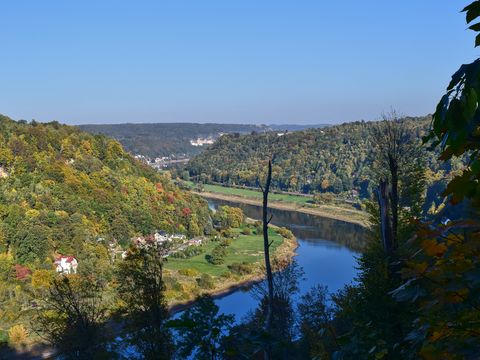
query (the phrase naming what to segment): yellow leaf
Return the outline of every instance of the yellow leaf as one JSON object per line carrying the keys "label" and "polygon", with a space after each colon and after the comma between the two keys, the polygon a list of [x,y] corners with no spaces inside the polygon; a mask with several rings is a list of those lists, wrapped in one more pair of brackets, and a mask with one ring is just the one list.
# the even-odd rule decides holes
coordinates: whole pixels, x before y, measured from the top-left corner
{"label": "yellow leaf", "polygon": [[428,239],[430,240],[425,240],[421,242],[422,247],[425,251],[428,256],[432,256],[441,257],[447,250],[447,249],[446,245],[442,243],[438,243],[437,241],[433,239]]}

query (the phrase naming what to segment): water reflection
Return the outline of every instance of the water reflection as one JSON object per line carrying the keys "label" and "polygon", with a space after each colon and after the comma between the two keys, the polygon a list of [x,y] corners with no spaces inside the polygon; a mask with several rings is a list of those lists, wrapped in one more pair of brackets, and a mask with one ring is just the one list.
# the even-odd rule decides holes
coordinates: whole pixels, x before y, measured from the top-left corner
{"label": "water reflection", "polygon": [[[361,251],[365,241],[365,229],[359,225],[346,222],[293,211],[270,209],[271,214],[273,215],[272,224],[286,227],[293,231],[296,237],[308,242],[317,242],[320,238],[343,245],[356,252]],[[249,217],[256,219],[261,219],[261,207],[251,205],[228,202],[220,200],[209,200],[209,206],[214,209],[220,205],[232,205],[242,208],[245,214]]]}
{"label": "water reflection", "polygon": [[[272,209],[273,218],[272,224],[287,227],[294,233],[297,238],[299,245],[295,259],[298,264],[304,271],[304,277],[299,283],[299,295],[304,294],[312,287],[319,284],[327,286],[330,292],[335,292],[345,285],[354,281],[357,272],[356,267],[356,256],[364,244],[365,238],[365,230],[358,225],[296,212]],[[243,288],[216,301],[222,312],[235,314],[238,321],[250,311],[259,305],[249,292],[249,288]],[[247,216],[256,219],[261,218],[261,209],[255,206],[214,200],[208,203],[213,209],[221,205],[230,205],[241,207]]]}

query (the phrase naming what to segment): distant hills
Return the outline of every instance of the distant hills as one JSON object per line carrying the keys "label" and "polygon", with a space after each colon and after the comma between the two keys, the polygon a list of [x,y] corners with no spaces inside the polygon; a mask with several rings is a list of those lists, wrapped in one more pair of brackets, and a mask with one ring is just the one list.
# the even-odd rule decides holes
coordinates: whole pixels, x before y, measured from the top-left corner
{"label": "distant hills", "polygon": [[81,125],[78,127],[85,131],[103,134],[114,138],[120,142],[126,150],[135,155],[142,155],[151,158],[162,157],[166,156],[174,158],[179,158],[190,157],[199,153],[210,143],[214,141],[222,134],[229,134],[236,133],[240,134],[259,133],[263,133],[271,131],[297,131],[309,128],[316,128],[328,126],[323,124],[315,125],[297,125],[293,124],[279,125],[226,124],[209,123],[205,124],[191,123],[148,123],[142,124],[129,123],[125,124],[93,125]]}
{"label": "distant hills", "polygon": [[[371,171],[375,157],[375,140],[373,133],[375,122],[358,121],[317,129],[310,129],[288,133],[281,136],[277,133],[259,133],[239,136],[227,135],[221,137],[218,141],[190,160],[187,166],[191,179],[203,182],[237,186],[258,187],[259,175],[265,172],[265,161],[269,154],[275,154],[272,183],[273,188],[285,191],[305,193],[318,193],[331,192],[337,194],[354,191],[364,198],[370,198],[372,193],[372,183],[373,175]],[[445,175],[463,167],[462,159],[457,159],[447,162],[438,162],[438,154],[426,151],[426,164],[429,184],[439,183],[435,190],[443,189],[447,180]],[[431,116],[405,119],[406,127],[413,138],[417,139],[420,147],[422,136],[426,135],[431,123]]]}

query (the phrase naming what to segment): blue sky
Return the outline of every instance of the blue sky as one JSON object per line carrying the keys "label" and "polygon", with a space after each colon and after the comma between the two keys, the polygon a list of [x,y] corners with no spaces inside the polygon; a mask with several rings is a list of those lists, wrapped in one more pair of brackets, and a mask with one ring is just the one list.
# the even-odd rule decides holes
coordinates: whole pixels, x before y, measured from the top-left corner
{"label": "blue sky", "polygon": [[467,30],[461,9],[469,1],[433,0],[348,0],[340,1],[312,0],[244,0],[98,1],[0,0],[0,112],[16,119],[57,120],[64,123],[181,122],[270,123],[335,123],[362,119],[371,120],[392,107],[407,115],[422,115],[432,112],[452,73],[463,63],[472,61],[479,54],[473,47],[474,33]]}

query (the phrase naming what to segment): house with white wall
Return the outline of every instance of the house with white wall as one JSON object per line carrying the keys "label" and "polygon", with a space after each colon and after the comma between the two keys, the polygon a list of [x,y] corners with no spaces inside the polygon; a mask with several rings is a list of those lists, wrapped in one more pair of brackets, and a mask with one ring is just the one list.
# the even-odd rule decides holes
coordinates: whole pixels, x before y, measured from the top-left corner
{"label": "house with white wall", "polygon": [[54,263],[56,270],[57,273],[68,274],[76,274],[77,272],[78,262],[75,257],[62,255],[56,258]]}

